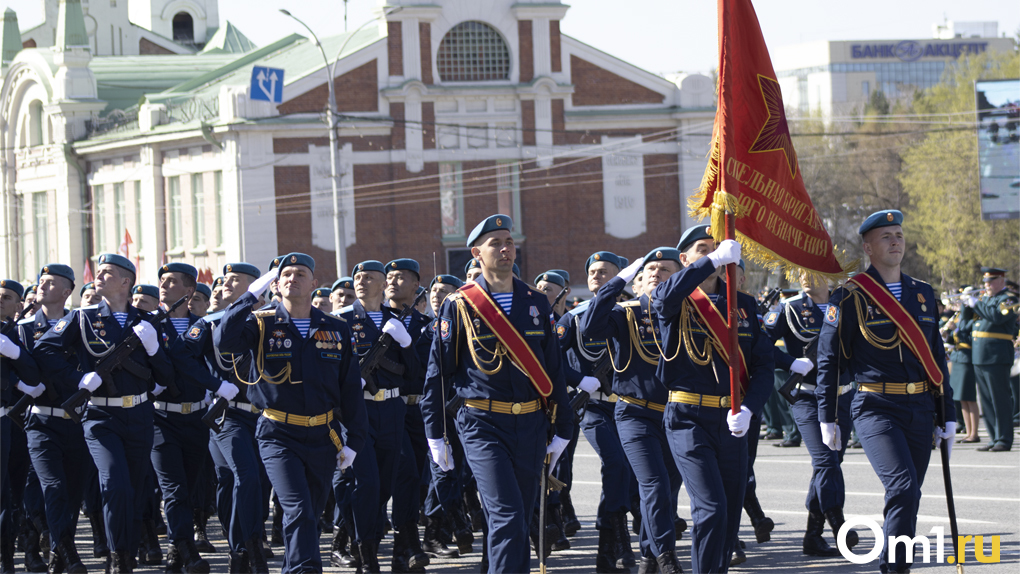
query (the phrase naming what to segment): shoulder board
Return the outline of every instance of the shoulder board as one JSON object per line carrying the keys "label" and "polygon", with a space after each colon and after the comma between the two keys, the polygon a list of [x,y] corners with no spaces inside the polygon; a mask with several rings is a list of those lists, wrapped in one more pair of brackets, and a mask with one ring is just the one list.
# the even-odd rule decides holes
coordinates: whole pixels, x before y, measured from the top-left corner
{"label": "shoulder board", "polygon": [[804,293],[798,293],[798,294],[791,297],[785,300],[785,303],[791,303],[797,301],[802,301],[804,298]]}
{"label": "shoulder board", "polygon": [[275,316],[276,312],[275,307],[270,309],[262,309],[254,312],[254,315],[259,318],[262,318],[270,316]]}
{"label": "shoulder board", "polygon": [[587,309],[590,304],[591,300],[588,300],[581,303],[576,307],[568,311],[567,315],[575,316],[583,313]]}
{"label": "shoulder board", "polygon": [[211,323],[220,320],[225,313],[225,311],[217,311],[217,312],[209,314],[201,319],[207,323]]}
{"label": "shoulder board", "polygon": [[632,299],[634,300],[630,300],[616,304],[619,306],[622,307],[640,307],[640,300],[636,299]]}
{"label": "shoulder board", "polygon": [[25,325],[34,324],[35,320],[34,316],[30,317],[27,317],[23,319],[18,322],[19,325]]}
{"label": "shoulder board", "polygon": [[80,307],[79,310],[88,310],[97,309],[99,308],[99,304],[93,304],[95,305],[83,306],[85,307]]}
{"label": "shoulder board", "polygon": [[338,311],[338,314],[342,315],[343,314],[351,313],[354,309],[353,305],[349,305],[342,308]]}

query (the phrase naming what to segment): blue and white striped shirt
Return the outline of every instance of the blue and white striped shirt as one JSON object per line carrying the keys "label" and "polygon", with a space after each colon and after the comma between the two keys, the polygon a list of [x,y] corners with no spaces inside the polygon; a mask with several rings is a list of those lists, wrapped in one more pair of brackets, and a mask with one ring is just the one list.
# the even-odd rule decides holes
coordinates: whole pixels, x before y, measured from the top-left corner
{"label": "blue and white striped shirt", "polygon": [[294,324],[303,338],[307,338],[311,320],[310,318],[301,319],[295,318],[291,318]]}
{"label": "blue and white striped shirt", "polygon": [[902,291],[901,282],[897,282],[893,283],[889,283],[886,285],[889,290],[896,299],[900,300]]}
{"label": "blue and white striped shirt", "polygon": [[493,297],[508,316],[512,307],[512,302],[513,292],[507,293],[493,293],[492,295]]}

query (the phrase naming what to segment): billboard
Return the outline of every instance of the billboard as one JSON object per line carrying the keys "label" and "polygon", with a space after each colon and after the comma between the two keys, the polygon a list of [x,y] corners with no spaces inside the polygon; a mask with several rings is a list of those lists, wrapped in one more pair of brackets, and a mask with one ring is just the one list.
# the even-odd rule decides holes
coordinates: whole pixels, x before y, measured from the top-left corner
{"label": "billboard", "polygon": [[988,220],[1020,218],[1020,79],[980,80],[975,83],[978,124],[978,155],[982,219]]}

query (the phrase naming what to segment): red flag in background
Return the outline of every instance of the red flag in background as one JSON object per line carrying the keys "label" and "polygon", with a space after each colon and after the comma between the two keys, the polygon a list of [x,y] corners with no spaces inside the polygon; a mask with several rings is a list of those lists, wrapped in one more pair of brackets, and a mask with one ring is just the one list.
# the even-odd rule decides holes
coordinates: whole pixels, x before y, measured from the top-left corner
{"label": "red flag in background", "polygon": [[94,281],[94,276],[92,271],[90,267],[90,263],[87,258],[84,265],[83,280],[84,284],[90,283]]}
{"label": "red flag in background", "polygon": [[711,217],[711,231],[716,240],[722,240],[726,229],[724,213],[736,214],[735,227],[745,257],[769,269],[781,269],[794,281],[802,270],[831,278],[845,278],[848,271],[837,257],[833,244],[805,188],[792,142],[780,89],[751,0],[719,0],[719,95],[710,160],[699,191],[689,201],[692,217]]}
{"label": "red flag in background", "polygon": [[124,237],[121,244],[118,249],[118,253],[126,258],[129,258],[129,245],[134,243],[128,231],[125,227]]}

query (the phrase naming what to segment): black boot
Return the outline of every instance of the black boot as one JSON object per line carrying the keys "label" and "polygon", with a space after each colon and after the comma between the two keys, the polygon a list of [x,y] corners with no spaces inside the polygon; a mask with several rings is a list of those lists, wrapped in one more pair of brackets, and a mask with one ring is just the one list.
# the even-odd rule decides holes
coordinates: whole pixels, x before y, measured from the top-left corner
{"label": "black boot", "polygon": [[755,533],[756,541],[760,544],[769,541],[771,537],[770,534],[775,525],[773,520],[765,515],[756,496],[745,497],[744,508],[750,520]]}
{"label": "black boot", "polygon": [[195,546],[200,553],[217,553],[216,549],[208,540],[206,532],[207,514],[202,510],[197,510],[193,513],[195,532]]}
{"label": "black boot", "polygon": [[379,541],[363,541],[360,545],[360,550],[362,562],[362,567],[358,570],[367,574],[376,574],[381,572],[377,556]]}
{"label": "black boot", "polygon": [[169,546],[166,556],[166,564],[165,571],[169,574],[183,574],[184,570],[184,565],[176,546],[171,543]]}
{"label": "black boot", "polygon": [[250,574],[251,570],[249,561],[250,559],[247,550],[242,550],[238,552],[230,551],[228,555],[228,570],[229,574]]}
{"label": "black boot", "polygon": [[479,574],[488,574],[489,570],[488,541],[487,543],[487,527],[482,530],[482,546],[481,559],[479,565]]}
{"label": "black boot", "polygon": [[530,527],[530,536],[535,554],[540,560],[544,557],[546,558],[551,554],[553,542],[556,532],[554,526],[550,525],[546,526],[544,533],[543,546],[541,550],[542,554],[540,552],[539,540],[540,536],[538,513],[534,511]]}
{"label": "black boot", "polygon": [[15,552],[15,537],[11,536],[0,538],[0,574],[11,574],[15,572],[14,558]]}
{"label": "black boot", "polygon": [[[825,512],[824,515],[832,531],[834,537],[838,542],[838,533],[845,521],[842,508],[836,507]],[[854,529],[848,529],[845,542],[848,549],[853,547],[859,543],[859,535]]]}
{"label": "black boot", "polygon": [[458,505],[450,510],[448,514],[452,524],[454,540],[456,542],[460,557],[473,552],[473,547],[474,537],[471,525],[466,515]]}
{"label": "black boot", "polygon": [[825,524],[825,519],[822,514],[814,512],[809,512],[808,521],[803,542],[803,553],[810,556],[829,557],[841,556],[839,550],[828,545],[823,536]]}
{"label": "black boot", "polygon": [[637,574],[656,574],[658,571],[658,563],[656,559],[651,557],[642,556],[638,562],[638,569]]}
{"label": "black boot", "polygon": [[202,558],[193,540],[189,539],[181,542],[174,542],[174,546],[179,554],[181,563],[186,574],[208,574],[210,571],[210,566],[208,562]]}
{"label": "black boot", "polygon": [[41,556],[41,548],[39,542],[40,534],[29,520],[23,524],[25,534],[24,543],[24,558],[26,571],[31,572],[46,572],[48,568],[46,563]]}
{"label": "black boot", "polygon": [[393,540],[391,566],[391,571],[395,573],[406,573],[410,572],[408,564],[409,552],[406,542],[406,536],[404,531],[398,529],[394,534]]}
{"label": "black boot", "polygon": [[669,550],[659,555],[656,560],[661,574],[683,574],[683,571],[680,565],[674,550]]}
{"label": "black boot", "polygon": [[153,520],[147,520],[143,522],[143,529],[141,543],[138,550],[138,561],[144,565],[160,565],[163,560],[163,555],[158,537],[155,530],[155,524]]}
{"label": "black boot", "polygon": [[734,567],[747,561],[746,554],[740,540],[738,538],[731,553],[730,563],[730,567]]}
{"label": "black boot", "polygon": [[632,549],[630,534],[627,528],[626,511],[615,512],[608,515],[613,532],[614,540],[614,554],[616,558],[616,565],[621,568],[628,568],[636,565],[635,556]]}
{"label": "black boot", "polygon": [[63,574],[65,569],[66,564],[63,555],[55,549],[50,554],[48,564],[47,574]]}
{"label": "black boot", "polygon": [[563,520],[563,526],[564,534],[568,537],[574,536],[581,526],[574,510],[569,492],[561,490],[560,497],[561,512]]}
{"label": "black boot", "polygon": [[115,551],[111,551],[108,563],[108,572],[111,574],[129,574],[133,572],[133,568],[129,553],[120,553]]}
{"label": "black boot", "polygon": [[[430,557],[423,551],[417,525],[415,524],[408,524],[403,530],[408,551],[408,569],[412,572],[422,572],[430,563]],[[470,534],[470,527],[468,531]]]}
{"label": "black boot", "polygon": [[556,535],[552,547],[552,551],[562,551],[570,549],[570,543],[563,529],[563,520],[560,505],[550,505],[547,510],[547,521],[556,528]]}
{"label": "black boot", "polygon": [[340,567],[347,566],[350,559],[350,555],[347,550],[348,540],[348,534],[345,526],[341,526],[334,530],[332,539],[330,555],[330,562],[333,567]]}
{"label": "black boot", "polygon": [[278,504],[274,504],[273,511],[273,519],[270,542],[271,546],[283,546],[284,542],[282,532],[282,527],[283,513],[282,509]]}
{"label": "black boot", "polygon": [[436,555],[442,558],[455,558],[459,556],[458,550],[451,549],[442,541],[440,529],[441,521],[441,513],[429,518],[429,523],[425,530],[422,545],[425,551]]}
{"label": "black boot", "polygon": [[64,566],[64,571],[70,574],[85,574],[88,572],[87,568],[83,563],[80,558],[73,539],[72,535],[65,535],[56,547],[51,553],[51,563],[52,565],[53,555],[57,555],[59,559],[62,559]]}
{"label": "black boot", "polygon": [[621,574],[619,573],[629,574],[629,568],[621,568],[617,566],[614,554],[615,539],[614,532],[609,529],[598,529],[599,536],[596,559],[595,571],[598,573]]}
{"label": "black boot", "polygon": [[470,518],[472,529],[475,533],[483,531],[485,519],[483,511],[478,496],[476,484],[474,482],[470,482],[464,489],[462,496],[466,510]]}
{"label": "black boot", "polygon": [[640,503],[640,496],[632,496],[630,502],[630,510],[632,517],[632,533],[636,536],[640,536],[640,531],[642,519]]}
{"label": "black boot", "polygon": [[250,571],[254,574],[268,574],[269,568],[262,550],[262,544],[259,536],[256,536],[244,543],[246,552],[250,561]]}
{"label": "black boot", "polygon": [[102,510],[98,510],[89,515],[89,520],[92,532],[93,544],[93,558],[109,557],[109,549],[107,544],[105,528]]}
{"label": "black boot", "polygon": [[360,544],[356,544],[352,536],[350,547],[350,554],[351,558],[350,563],[345,566],[349,568],[354,568],[360,572],[362,565],[360,549]]}

